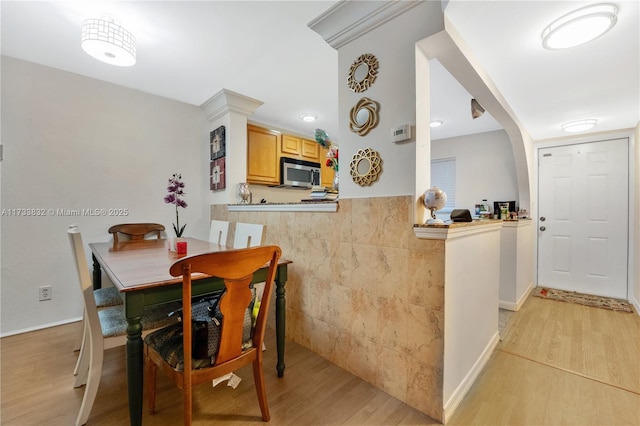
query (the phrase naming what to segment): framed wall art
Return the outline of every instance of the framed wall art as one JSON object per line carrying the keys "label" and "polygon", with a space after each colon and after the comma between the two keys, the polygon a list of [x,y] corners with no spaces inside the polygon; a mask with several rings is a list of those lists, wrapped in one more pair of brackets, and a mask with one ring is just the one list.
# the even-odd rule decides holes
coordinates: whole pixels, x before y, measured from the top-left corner
{"label": "framed wall art", "polygon": [[366,91],[375,81],[378,71],[378,59],[373,55],[368,53],[362,55],[355,60],[349,71],[347,81],[350,89],[354,92],[358,93]]}
{"label": "framed wall art", "polygon": [[214,160],[210,162],[210,190],[221,190],[226,188],[225,168],[226,164],[226,157],[221,157]]}
{"label": "framed wall art", "polygon": [[379,105],[377,102],[363,96],[358,102],[350,111],[350,130],[361,136],[365,136],[369,131],[377,126],[379,120],[378,113]]}
{"label": "framed wall art", "polygon": [[221,190],[226,188],[225,166],[226,164],[226,142],[225,127],[221,126],[211,132],[210,133],[210,190]]}
{"label": "framed wall art", "polygon": [[211,132],[210,133],[210,160],[213,160],[222,157],[226,156],[226,147],[225,126],[221,126]]}

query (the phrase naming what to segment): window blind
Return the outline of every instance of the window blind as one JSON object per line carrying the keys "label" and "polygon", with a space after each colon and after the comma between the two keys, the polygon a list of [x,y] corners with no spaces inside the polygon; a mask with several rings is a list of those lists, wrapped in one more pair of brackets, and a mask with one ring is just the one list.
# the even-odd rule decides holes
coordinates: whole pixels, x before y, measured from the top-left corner
{"label": "window blind", "polygon": [[447,202],[445,206],[440,212],[446,212],[450,213],[455,207],[456,169],[456,162],[455,158],[449,158],[445,159],[431,160],[431,185],[439,188],[445,192],[447,196]]}

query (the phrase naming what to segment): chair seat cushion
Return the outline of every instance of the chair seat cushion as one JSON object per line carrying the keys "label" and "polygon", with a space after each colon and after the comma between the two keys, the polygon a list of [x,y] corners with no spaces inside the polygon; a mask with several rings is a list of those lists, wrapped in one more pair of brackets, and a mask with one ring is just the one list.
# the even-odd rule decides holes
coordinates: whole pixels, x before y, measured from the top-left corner
{"label": "chair seat cushion", "polygon": [[[158,353],[164,361],[177,371],[184,371],[183,328],[182,323],[177,323],[163,328],[147,335],[144,340],[148,348]],[[198,369],[207,367],[213,365],[219,348],[220,331],[219,327],[211,320],[204,326],[199,321],[192,321],[194,338],[193,342],[196,343],[196,338],[197,328],[205,327],[200,329],[208,336],[209,341],[207,346],[214,348],[213,355],[209,357],[192,359],[192,365],[193,369]],[[252,317],[252,309],[250,305],[245,314],[243,330],[242,345],[242,351],[253,347],[252,336],[253,332]],[[213,328],[217,328],[217,332],[206,331]],[[194,357],[197,351],[193,351]]]}
{"label": "chair seat cushion", "polygon": [[[173,302],[164,304],[145,307],[141,321],[143,330],[151,330],[156,329],[177,323],[177,318],[174,316],[169,317],[168,314],[180,308],[181,306],[180,302]],[[126,334],[128,324],[125,317],[124,309],[124,305],[120,305],[103,309],[98,311],[101,326],[104,337],[114,337]]]}
{"label": "chair seat cushion", "polygon": [[96,307],[98,308],[122,305],[123,301],[118,289],[112,286],[110,286],[94,290],[94,298],[96,303]]}

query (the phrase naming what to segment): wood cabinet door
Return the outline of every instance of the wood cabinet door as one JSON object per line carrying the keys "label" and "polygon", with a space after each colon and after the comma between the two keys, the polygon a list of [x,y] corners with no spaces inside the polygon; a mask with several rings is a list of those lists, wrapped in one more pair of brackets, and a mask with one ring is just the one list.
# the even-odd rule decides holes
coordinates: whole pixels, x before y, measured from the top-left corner
{"label": "wood cabinet door", "polygon": [[333,184],[334,174],[334,170],[330,167],[326,166],[326,161],[328,149],[326,148],[321,148],[319,154],[319,161],[321,165],[321,186],[332,188]]}
{"label": "wood cabinet door", "polygon": [[307,140],[302,138],[301,145],[301,156],[306,160],[316,162],[322,162],[320,156],[320,145],[315,141]]}
{"label": "wood cabinet door", "polygon": [[266,184],[272,184],[276,185],[280,183],[279,174],[279,158],[278,154],[281,136],[277,133],[266,129],[248,124],[247,131],[248,144],[247,149],[247,182],[251,183]]}
{"label": "wood cabinet door", "polygon": [[282,138],[281,151],[283,156],[296,157],[300,157],[302,149],[301,148],[301,139],[299,138],[288,135],[283,135]]}

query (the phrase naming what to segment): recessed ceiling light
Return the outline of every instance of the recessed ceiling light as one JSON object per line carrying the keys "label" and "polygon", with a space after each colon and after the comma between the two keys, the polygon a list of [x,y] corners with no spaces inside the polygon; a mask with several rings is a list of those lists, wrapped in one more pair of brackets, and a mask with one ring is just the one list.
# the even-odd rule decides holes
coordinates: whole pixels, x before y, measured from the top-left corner
{"label": "recessed ceiling light", "polygon": [[543,46],[548,49],[562,49],[574,47],[590,41],[604,34],[612,28],[617,23],[617,7],[612,4],[605,3],[588,6],[578,9],[563,16],[553,22],[544,29],[542,33]]}
{"label": "recessed ceiling light", "polygon": [[595,127],[597,123],[597,119],[586,119],[582,120],[579,120],[565,123],[561,125],[562,130],[572,133],[585,131]]}
{"label": "recessed ceiling light", "polygon": [[443,123],[443,121],[441,120],[434,120],[430,122],[430,127],[433,128],[440,127]]}
{"label": "recessed ceiling light", "polygon": [[315,121],[318,117],[316,114],[308,113],[304,113],[299,116],[299,118],[306,122],[311,122]]}
{"label": "recessed ceiling light", "polygon": [[100,19],[88,19],[84,20],[82,25],[81,44],[82,49],[88,54],[94,58],[103,62],[113,65],[125,67],[135,65],[136,61],[136,42],[135,37],[131,33],[121,26],[117,18],[111,15],[103,14]]}

